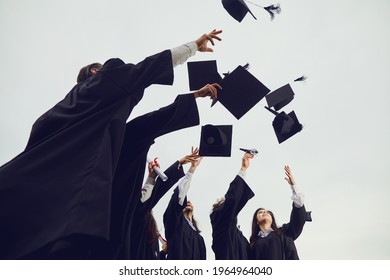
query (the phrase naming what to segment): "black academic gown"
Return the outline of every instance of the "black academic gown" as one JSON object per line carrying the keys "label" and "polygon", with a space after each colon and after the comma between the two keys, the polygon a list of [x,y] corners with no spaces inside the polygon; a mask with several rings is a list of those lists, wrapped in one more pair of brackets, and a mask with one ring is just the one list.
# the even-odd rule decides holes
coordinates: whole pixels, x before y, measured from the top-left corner
{"label": "black academic gown", "polygon": [[229,188],[226,194],[224,203],[210,214],[210,219],[212,226],[212,248],[215,254],[215,260],[244,260],[248,259],[248,255],[249,243],[241,231],[237,226],[237,217],[239,213],[249,200],[254,196],[253,192],[244,180],[240,176],[236,176],[234,180],[230,184]]}
{"label": "black academic gown", "polygon": [[165,231],[168,247],[167,260],[206,260],[206,249],[203,237],[191,227],[182,212],[188,202],[186,197],[184,201],[183,206],[178,203],[178,194],[179,192],[178,187],[176,187],[163,217]]}
{"label": "black academic gown", "polygon": [[[111,224],[111,198],[113,194],[113,184],[126,130],[126,122],[133,108],[141,100],[145,88],[152,84],[164,84],[171,85],[173,81],[173,70],[170,50],[149,57],[136,65],[126,64],[121,59],[112,59],[107,61],[96,75],[76,85],[65,98],[44,114],[34,123],[26,149],[11,161],[0,167],[0,259],[16,259],[60,238],[74,234],[81,234],[94,236],[109,240]],[[127,137],[137,138],[137,133]]]}
{"label": "black academic gown", "polygon": [[166,193],[179,179],[185,175],[182,166],[178,167],[180,163],[177,161],[164,171],[168,178],[165,182],[158,177],[157,178],[150,198],[143,203],[139,198],[130,229],[131,230],[130,249],[130,259],[139,260],[152,260],[159,259],[160,252],[159,247],[158,240],[157,238],[153,244],[150,242],[151,236],[149,229],[149,224],[145,217],[148,211],[151,211],[158,202]]}
{"label": "black academic gown", "polygon": [[193,93],[186,94],[178,95],[173,103],[160,109],[133,119],[127,124],[126,131],[121,154],[116,171],[113,186],[111,222],[114,226],[111,227],[111,242],[115,248],[113,258],[118,259],[130,259],[131,245],[131,226],[133,218],[140,196],[141,187],[144,179],[146,161],[148,152],[155,139],[167,133],[189,127],[199,125],[199,114],[195,98]]}
{"label": "black academic gown", "polygon": [[306,220],[306,211],[304,206],[297,208],[293,204],[293,208],[290,217],[290,223],[284,224],[281,229],[282,233],[280,237],[274,232],[272,232],[267,236],[263,238],[259,237],[251,244],[250,249],[250,258],[257,260],[298,260],[299,258],[296,247],[293,241],[298,238],[302,231]]}

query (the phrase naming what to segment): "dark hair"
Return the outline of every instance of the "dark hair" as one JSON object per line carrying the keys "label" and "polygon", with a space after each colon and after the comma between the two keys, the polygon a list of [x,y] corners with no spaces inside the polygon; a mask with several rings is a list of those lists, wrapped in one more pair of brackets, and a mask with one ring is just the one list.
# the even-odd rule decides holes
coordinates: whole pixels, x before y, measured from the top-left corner
{"label": "dark hair", "polygon": [[92,64],[85,66],[81,68],[77,77],[77,83],[78,83],[82,82],[86,80],[92,76],[91,69],[93,68],[100,69],[102,68],[102,64],[100,63],[92,63]]}
{"label": "dark hair", "polygon": [[225,198],[219,198],[212,206],[212,208],[211,212],[213,212],[220,207],[221,207],[225,200]]}
{"label": "dark hair", "polygon": [[[266,210],[265,208],[259,208],[254,212],[252,220],[251,233],[250,240],[250,244],[252,244],[257,240],[259,231],[259,227],[257,223],[257,214],[259,210]],[[281,236],[283,232],[282,231],[277,225],[276,222],[274,215],[271,211],[268,210],[269,211],[272,218],[271,228],[272,228],[275,233],[279,236]]]}
{"label": "dark hair", "polygon": [[200,233],[202,231],[198,228],[197,224],[196,219],[195,221],[194,217],[192,217],[192,223],[195,228],[197,233]]}
{"label": "dark hair", "polygon": [[159,235],[159,234],[156,221],[153,215],[152,210],[150,210],[145,213],[145,219],[148,224],[149,234],[149,244],[153,245],[158,239]]}

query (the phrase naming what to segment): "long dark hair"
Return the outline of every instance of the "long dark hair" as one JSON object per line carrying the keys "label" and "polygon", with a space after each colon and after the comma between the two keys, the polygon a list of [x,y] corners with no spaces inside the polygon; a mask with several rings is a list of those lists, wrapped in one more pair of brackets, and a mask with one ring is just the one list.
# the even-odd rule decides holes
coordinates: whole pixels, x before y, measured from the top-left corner
{"label": "long dark hair", "polygon": [[159,235],[159,234],[156,221],[153,215],[152,210],[150,210],[145,213],[145,220],[146,220],[148,224],[149,234],[149,244],[152,245],[156,243],[154,242],[157,242]]}
{"label": "long dark hair", "polygon": [[[257,240],[260,229],[257,223],[257,215],[258,211],[263,210],[267,210],[264,208],[258,208],[254,213],[253,215],[251,229],[250,244],[252,244]],[[271,228],[272,228],[275,233],[279,236],[281,236],[283,233],[281,229],[277,226],[276,221],[274,215],[271,211],[268,210],[272,218]]]}
{"label": "long dark hair", "polygon": [[201,231],[198,227],[196,220],[195,221],[194,217],[192,217],[192,223],[195,228],[197,233],[200,233]]}
{"label": "long dark hair", "polygon": [[92,64],[85,66],[81,68],[77,77],[77,83],[78,83],[82,82],[86,80],[92,76],[91,69],[93,68],[100,69],[102,68],[102,64],[100,63],[92,63]]}

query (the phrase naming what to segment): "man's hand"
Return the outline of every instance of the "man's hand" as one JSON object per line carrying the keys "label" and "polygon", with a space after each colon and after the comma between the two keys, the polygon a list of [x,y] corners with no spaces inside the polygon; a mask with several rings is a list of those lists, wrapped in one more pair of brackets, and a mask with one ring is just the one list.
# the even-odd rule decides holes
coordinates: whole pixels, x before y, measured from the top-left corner
{"label": "man's hand", "polygon": [[197,50],[201,52],[213,52],[213,49],[208,47],[207,43],[210,41],[210,42],[213,46],[215,45],[214,40],[215,39],[219,41],[221,41],[221,38],[217,36],[218,34],[222,33],[222,30],[218,30],[214,29],[214,30],[207,34],[203,34],[200,38],[195,41],[195,42],[197,46]]}
{"label": "man's hand", "polygon": [[210,96],[210,99],[214,99],[218,97],[217,96],[218,89],[220,90],[223,88],[217,83],[213,83],[212,85],[208,84],[196,91],[194,93],[195,98],[202,97]]}

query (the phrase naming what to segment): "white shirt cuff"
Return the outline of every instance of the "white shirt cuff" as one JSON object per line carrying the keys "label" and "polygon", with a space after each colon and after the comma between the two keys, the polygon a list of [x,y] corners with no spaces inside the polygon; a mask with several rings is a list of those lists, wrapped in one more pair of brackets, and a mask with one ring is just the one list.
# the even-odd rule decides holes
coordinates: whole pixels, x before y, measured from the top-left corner
{"label": "white shirt cuff", "polygon": [[296,185],[291,185],[292,194],[291,198],[293,201],[295,207],[300,208],[304,205],[304,197],[303,193],[298,192],[298,190]]}
{"label": "white shirt cuff", "polygon": [[183,206],[184,201],[189,189],[191,180],[192,178],[192,173],[188,172],[179,180],[178,185],[179,190],[178,199],[178,203]]}
{"label": "white shirt cuff", "polygon": [[155,180],[153,178],[149,177],[148,177],[145,182],[141,189],[141,197],[140,199],[142,203],[143,203],[148,200],[151,196],[155,184]]}
{"label": "white shirt cuff", "polygon": [[240,176],[244,181],[246,176],[246,172],[244,172],[244,171],[240,169],[239,173],[238,171],[238,176]]}
{"label": "white shirt cuff", "polygon": [[187,61],[187,59],[196,54],[197,48],[195,41],[193,41],[186,44],[171,49],[172,61],[173,67],[175,67],[180,64],[182,64]]}

